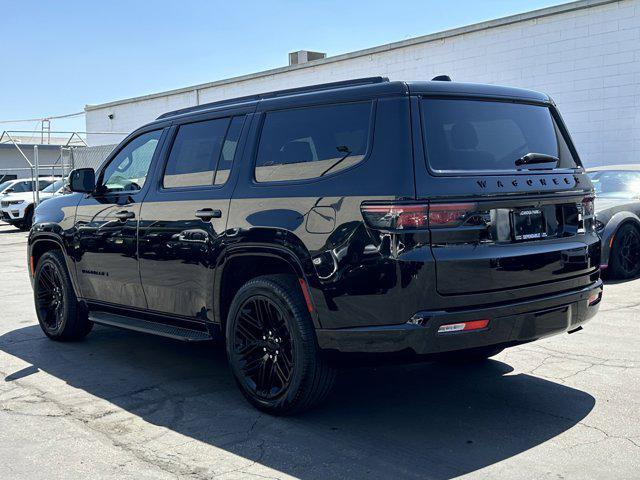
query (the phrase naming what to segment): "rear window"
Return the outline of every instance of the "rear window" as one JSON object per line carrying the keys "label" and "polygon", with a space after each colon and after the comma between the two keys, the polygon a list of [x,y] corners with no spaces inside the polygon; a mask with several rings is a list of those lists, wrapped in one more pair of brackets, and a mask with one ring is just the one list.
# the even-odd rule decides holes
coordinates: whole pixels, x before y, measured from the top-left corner
{"label": "rear window", "polygon": [[259,145],[255,169],[255,179],[259,182],[299,180],[316,178],[345,169],[358,163],[364,159],[368,143],[372,105],[370,101],[355,103],[327,105],[269,112],[266,114]]}
{"label": "rear window", "polygon": [[528,153],[536,153],[550,155],[559,158],[558,168],[575,168],[577,165],[548,107],[535,105],[492,101],[447,99],[423,99],[422,107],[423,123],[428,162],[431,168],[436,171],[447,172],[489,170],[487,171],[516,170],[515,161]]}

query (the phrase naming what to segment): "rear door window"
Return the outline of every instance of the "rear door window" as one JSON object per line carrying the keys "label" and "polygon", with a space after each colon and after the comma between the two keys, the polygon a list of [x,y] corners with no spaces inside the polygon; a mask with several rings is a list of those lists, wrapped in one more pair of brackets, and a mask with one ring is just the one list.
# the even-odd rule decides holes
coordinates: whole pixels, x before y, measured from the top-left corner
{"label": "rear door window", "polygon": [[231,121],[223,144],[214,178],[214,185],[221,185],[225,183],[229,177],[235,156],[237,152],[237,148],[244,121],[244,116],[234,117]]}
{"label": "rear door window", "polygon": [[362,161],[367,151],[371,119],[372,102],[352,103],[316,106],[268,112],[265,117],[255,165],[255,178],[258,182],[302,180],[316,178],[348,168]]}
{"label": "rear door window", "polygon": [[163,181],[163,187],[168,188],[213,185],[215,170],[229,122],[229,118],[223,118],[181,125],[175,138],[165,169]]}
{"label": "rear door window", "polygon": [[222,118],[181,125],[176,136],[168,158],[163,178],[163,188],[223,185],[228,179],[235,155],[244,120],[244,115],[231,118]]}
{"label": "rear door window", "polygon": [[512,171],[516,169],[515,161],[528,153],[537,153],[559,157],[558,168],[575,168],[577,164],[548,107],[536,105],[506,102],[475,100],[445,99],[423,99],[422,104],[423,126],[429,166],[436,171]]}

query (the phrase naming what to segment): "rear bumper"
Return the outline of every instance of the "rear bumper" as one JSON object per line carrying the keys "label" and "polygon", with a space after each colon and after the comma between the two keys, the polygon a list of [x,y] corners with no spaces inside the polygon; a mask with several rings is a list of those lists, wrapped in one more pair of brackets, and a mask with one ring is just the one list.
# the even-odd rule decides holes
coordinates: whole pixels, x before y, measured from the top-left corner
{"label": "rear bumper", "polygon": [[[426,355],[493,345],[514,345],[573,330],[585,323],[597,313],[603,289],[602,281],[598,280],[585,288],[515,303],[471,310],[441,311],[419,311],[410,322],[404,324],[340,329],[316,329],[319,347],[326,352],[384,354],[403,354]],[[487,329],[466,332],[438,333],[438,329],[441,325],[489,318]]]}

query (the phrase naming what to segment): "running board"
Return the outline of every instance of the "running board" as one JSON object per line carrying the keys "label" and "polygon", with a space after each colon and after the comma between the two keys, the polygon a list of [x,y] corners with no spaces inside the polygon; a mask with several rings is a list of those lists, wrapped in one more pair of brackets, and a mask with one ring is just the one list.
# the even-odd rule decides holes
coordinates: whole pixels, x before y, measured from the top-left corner
{"label": "running board", "polygon": [[187,342],[204,341],[212,340],[211,336],[208,332],[154,322],[101,311],[94,311],[89,313],[89,319],[96,324],[106,325],[170,338]]}

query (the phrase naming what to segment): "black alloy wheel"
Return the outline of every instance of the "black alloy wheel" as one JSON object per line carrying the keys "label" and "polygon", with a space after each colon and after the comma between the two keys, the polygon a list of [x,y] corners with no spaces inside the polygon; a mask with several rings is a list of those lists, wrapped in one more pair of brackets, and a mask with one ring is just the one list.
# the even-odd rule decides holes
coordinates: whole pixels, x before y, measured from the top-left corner
{"label": "black alloy wheel", "polygon": [[289,386],[293,369],[293,348],[291,336],[284,320],[285,314],[277,304],[264,296],[254,296],[245,301],[241,307],[236,323],[236,328],[234,334],[234,353],[238,360],[238,364],[244,375],[244,381],[254,396],[264,399],[272,399],[283,393]]}
{"label": "black alloy wheel", "polygon": [[64,320],[65,308],[65,297],[63,281],[55,266],[52,262],[46,262],[40,270],[35,288],[36,292],[36,306],[39,317],[46,328],[53,332],[57,331]]}
{"label": "black alloy wheel", "polygon": [[612,246],[610,266],[611,268],[611,273],[614,278],[627,279],[637,276],[640,272],[640,232],[638,228],[631,224],[624,224],[617,232]]}
{"label": "black alloy wheel", "polygon": [[91,331],[93,324],[88,318],[86,309],[81,306],[77,299],[67,270],[62,252],[57,249],[44,253],[38,262],[34,274],[34,300],[39,323],[44,333],[53,340],[66,341],[79,340],[85,336]]}
{"label": "black alloy wheel", "polygon": [[227,354],[234,377],[243,394],[252,405],[265,412],[276,415],[297,413],[317,405],[327,397],[336,373],[322,358],[316,341],[314,325],[299,282],[294,276],[280,274],[258,277],[249,281],[238,290],[230,306],[225,332]]}

